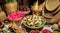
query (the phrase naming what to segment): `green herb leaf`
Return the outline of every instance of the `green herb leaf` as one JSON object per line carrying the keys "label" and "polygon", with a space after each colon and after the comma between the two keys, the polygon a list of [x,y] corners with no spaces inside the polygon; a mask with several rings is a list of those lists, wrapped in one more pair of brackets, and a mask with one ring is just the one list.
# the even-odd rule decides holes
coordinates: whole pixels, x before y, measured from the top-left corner
{"label": "green herb leaf", "polygon": [[41,21],[41,25],[44,25],[45,22],[42,20]]}
{"label": "green herb leaf", "polygon": [[16,0],[4,0],[5,3],[17,2]]}

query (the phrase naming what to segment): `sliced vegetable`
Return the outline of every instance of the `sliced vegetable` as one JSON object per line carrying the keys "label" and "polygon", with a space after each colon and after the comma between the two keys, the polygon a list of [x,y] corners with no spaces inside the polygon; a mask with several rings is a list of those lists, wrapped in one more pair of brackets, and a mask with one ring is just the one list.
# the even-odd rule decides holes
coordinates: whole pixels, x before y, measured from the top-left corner
{"label": "sliced vegetable", "polygon": [[36,25],[35,23],[35,27],[39,27],[39,23],[37,23]]}
{"label": "sliced vegetable", "polygon": [[41,25],[44,25],[45,22],[42,20],[41,21]]}
{"label": "sliced vegetable", "polygon": [[29,26],[30,26],[30,23],[28,22],[25,23]]}

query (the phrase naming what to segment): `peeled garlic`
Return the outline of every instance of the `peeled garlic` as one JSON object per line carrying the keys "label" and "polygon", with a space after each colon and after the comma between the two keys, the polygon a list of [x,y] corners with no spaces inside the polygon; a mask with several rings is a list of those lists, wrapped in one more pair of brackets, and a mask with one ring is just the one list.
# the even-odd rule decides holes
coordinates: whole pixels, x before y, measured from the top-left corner
{"label": "peeled garlic", "polygon": [[52,27],[54,29],[58,29],[58,27],[59,29],[58,24],[53,24]]}

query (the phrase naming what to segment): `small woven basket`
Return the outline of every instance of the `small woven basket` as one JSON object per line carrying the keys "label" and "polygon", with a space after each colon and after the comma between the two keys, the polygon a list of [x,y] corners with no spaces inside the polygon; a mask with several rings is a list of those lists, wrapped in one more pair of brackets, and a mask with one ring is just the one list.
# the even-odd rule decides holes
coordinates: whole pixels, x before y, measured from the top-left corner
{"label": "small woven basket", "polygon": [[0,12],[0,21],[4,21],[6,19],[6,15],[5,12],[1,11]]}

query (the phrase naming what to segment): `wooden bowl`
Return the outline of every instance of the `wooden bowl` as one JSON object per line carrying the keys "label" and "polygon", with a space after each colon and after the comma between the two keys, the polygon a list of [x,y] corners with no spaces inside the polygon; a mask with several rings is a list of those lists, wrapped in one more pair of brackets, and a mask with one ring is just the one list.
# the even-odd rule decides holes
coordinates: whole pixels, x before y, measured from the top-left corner
{"label": "wooden bowl", "polygon": [[30,10],[26,11],[23,11],[24,15],[28,15],[30,12]]}
{"label": "wooden bowl", "polygon": [[22,19],[22,17],[14,20],[12,21],[18,21]]}

